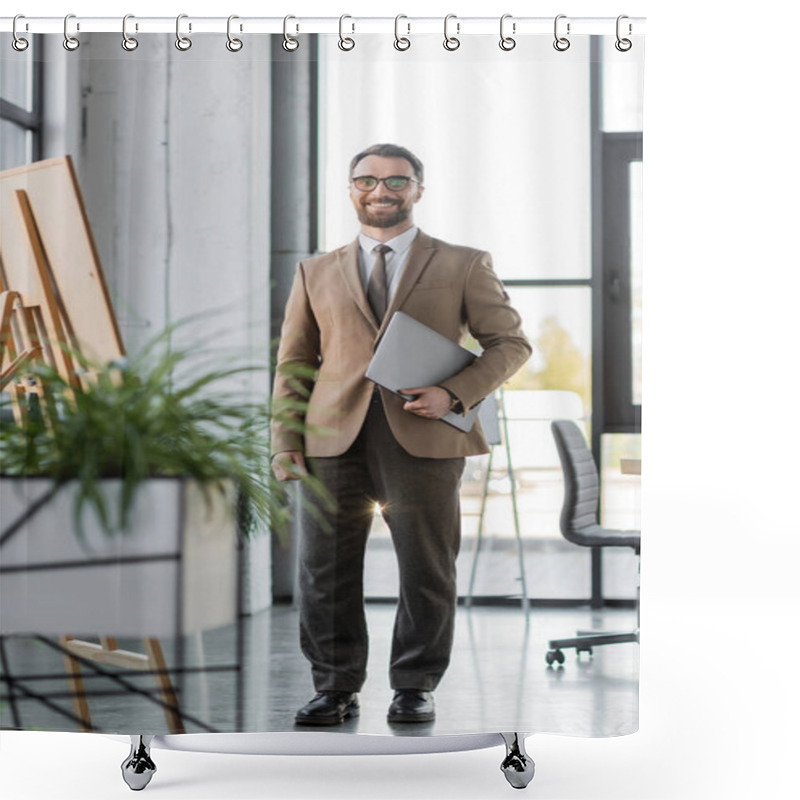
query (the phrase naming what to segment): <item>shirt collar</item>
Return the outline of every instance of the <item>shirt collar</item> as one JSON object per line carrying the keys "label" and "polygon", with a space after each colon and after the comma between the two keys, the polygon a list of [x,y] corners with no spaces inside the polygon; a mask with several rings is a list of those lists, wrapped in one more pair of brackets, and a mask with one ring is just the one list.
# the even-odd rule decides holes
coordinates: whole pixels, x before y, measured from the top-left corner
{"label": "shirt collar", "polygon": [[[397,254],[403,253],[409,249],[419,230],[417,226],[412,227],[390,240],[384,243],[392,249]],[[360,247],[367,253],[371,253],[375,246],[383,243],[366,235],[362,232],[358,237]]]}

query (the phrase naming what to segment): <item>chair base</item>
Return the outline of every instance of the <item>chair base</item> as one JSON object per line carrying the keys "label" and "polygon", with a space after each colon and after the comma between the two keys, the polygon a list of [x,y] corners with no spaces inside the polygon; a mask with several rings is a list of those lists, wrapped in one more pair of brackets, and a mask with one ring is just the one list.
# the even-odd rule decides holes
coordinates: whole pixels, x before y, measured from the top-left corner
{"label": "chair base", "polygon": [[579,631],[576,637],[550,640],[548,644],[549,649],[546,655],[546,661],[549,666],[554,663],[563,664],[565,660],[563,649],[575,648],[579,657],[581,652],[586,652],[591,656],[593,652],[593,647],[611,644],[628,643],[639,643],[639,629],[628,632],[589,632]]}

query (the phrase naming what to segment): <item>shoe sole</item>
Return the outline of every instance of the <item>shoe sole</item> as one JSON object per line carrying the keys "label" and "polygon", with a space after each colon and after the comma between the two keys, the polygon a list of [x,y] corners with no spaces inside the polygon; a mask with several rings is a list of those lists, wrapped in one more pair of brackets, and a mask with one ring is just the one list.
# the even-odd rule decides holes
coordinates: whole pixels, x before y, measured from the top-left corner
{"label": "shoe sole", "polygon": [[425,713],[427,714],[411,715],[387,715],[387,721],[390,723],[422,723],[435,721],[435,713]]}
{"label": "shoe sole", "polygon": [[304,726],[327,727],[343,724],[348,719],[358,717],[360,712],[359,708],[345,710],[338,718],[327,718],[300,717],[302,718],[295,717],[295,724]]}

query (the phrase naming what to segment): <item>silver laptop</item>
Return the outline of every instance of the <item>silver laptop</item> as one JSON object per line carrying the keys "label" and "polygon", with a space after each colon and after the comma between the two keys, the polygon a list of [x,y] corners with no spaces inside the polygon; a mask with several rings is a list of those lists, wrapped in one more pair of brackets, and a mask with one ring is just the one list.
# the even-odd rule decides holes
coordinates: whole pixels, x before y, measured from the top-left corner
{"label": "silver laptop", "polygon": [[[399,389],[437,385],[459,372],[475,360],[475,354],[399,310],[393,314],[366,372],[367,378],[406,400],[414,400],[412,396],[402,395]],[[480,403],[463,414],[449,413],[440,420],[466,432],[470,431],[479,412]]]}

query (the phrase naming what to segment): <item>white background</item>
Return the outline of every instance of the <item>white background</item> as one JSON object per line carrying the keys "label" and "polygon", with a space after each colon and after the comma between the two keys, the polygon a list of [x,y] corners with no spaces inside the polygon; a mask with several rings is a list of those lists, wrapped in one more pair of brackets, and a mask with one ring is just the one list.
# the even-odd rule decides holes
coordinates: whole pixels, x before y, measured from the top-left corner
{"label": "white background", "polygon": [[[537,799],[692,800],[699,798],[791,798],[798,787],[794,772],[800,704],[793,639],[798,626],[799,525],[791,510],[796,502],[798,292],[798,144],[795,42],[800,29],[800,10],[786,3],[763,2],[746,9],[724,3],[571,2],[564,4],[510,2],[501,8],[486,1],[403,0],[401,4],[348,0],[346,5],[296,0],[287,5],[238,1],[234,4],[151,2],[70,4],[29,0],[2,13],[161,16],[192,15],[366,15],[555,16],[646,16],[645,117],[645,298],[643,527],[646,531],[642,597],[641,732],[607,741],[535,736],[527,744],[537,763],[537,776],[526,792]],[[498,770],[501,749],[447,755],[329,758],[226,756],[154,752],[160,770],[146,791],[152,798],[246,800],[250,798],[501,798],[512,794]],[[104,737],[67,734],[1,732],[0,783],[5,798],[91,799],[129,796],[118,769],[128,748]],[[696,445],[690,459],[683,456],[686,437]]]}

